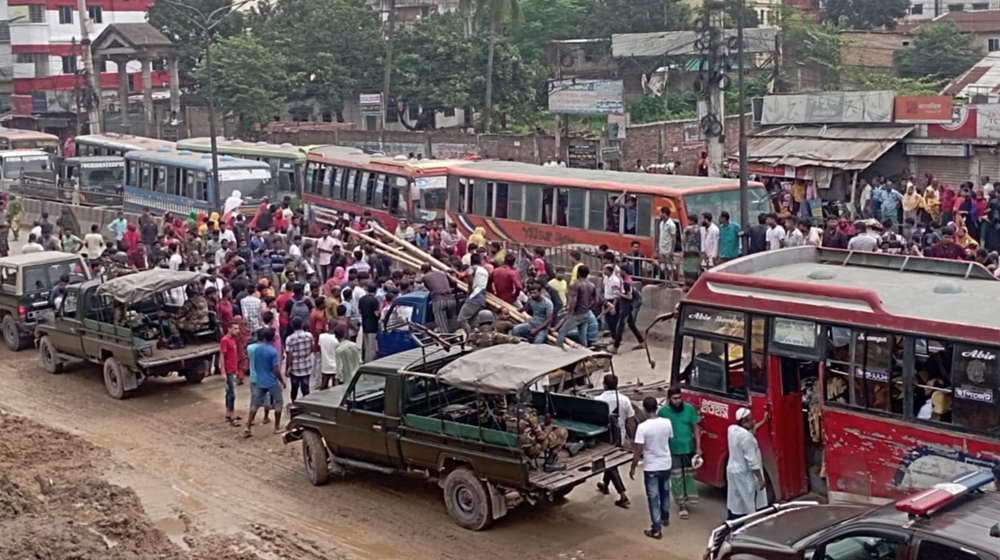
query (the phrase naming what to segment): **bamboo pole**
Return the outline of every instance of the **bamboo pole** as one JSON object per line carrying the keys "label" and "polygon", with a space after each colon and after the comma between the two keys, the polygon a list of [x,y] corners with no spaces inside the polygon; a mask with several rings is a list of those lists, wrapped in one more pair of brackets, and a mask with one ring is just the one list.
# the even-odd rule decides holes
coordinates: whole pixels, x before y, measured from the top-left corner
{"label": "bamboo pole", "polygon": [[409,255],[403,252],[361,232],[353,230],[349,230],[350,234],[383,250],[389,256],[405,264],[419,268],[421,264],[416,256]]}

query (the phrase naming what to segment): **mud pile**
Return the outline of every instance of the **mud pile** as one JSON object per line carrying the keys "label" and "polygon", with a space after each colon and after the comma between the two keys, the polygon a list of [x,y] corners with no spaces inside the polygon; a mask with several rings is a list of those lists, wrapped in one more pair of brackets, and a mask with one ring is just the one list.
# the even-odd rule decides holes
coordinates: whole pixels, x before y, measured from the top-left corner
{"label": "mud pile", "polygon": [[130,489],[113,485],[100,478],[102,467],[112,463],[106,452],[73,435],[0,411],[0,560],[249,560],[274,559],[319,560],[330,556],[310,543],[305,543],[299,538],[256,525],[235,536],[205,535],[188,523],[184,550],[153,524],[145,512],[137,495]]}

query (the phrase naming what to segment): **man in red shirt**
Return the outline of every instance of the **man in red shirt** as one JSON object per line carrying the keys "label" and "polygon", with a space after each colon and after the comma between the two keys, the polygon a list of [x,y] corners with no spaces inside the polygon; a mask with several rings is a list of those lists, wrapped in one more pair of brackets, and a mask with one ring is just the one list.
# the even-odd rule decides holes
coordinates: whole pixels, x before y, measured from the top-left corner
{"label": "man in red shirt", "polygon": [[519,295],[522,289],[522,282],[519,274],[513,267],[517,258],[513,255],[507,255],[504,260],[503,266],[495,269],[491,274],[492,288],[492,292],[505,302],[513,304],[517,301]]}
{"label": "man in red shirt", "polygon": [[276,304],[279,315],[280,336],[282,341],[290,334],[288,331],[289,319],[288,315],[285,311],[286,302],[292,299],[294,283],[289,281],[286,285],[286,291],[277,296],[276,300]]}
{"label": "man in red shirt", "polygon": [[226,421],[233,426],[239,426],[240,417],[233,417],[235,401],[236,384],[238,368],[238,354],[235,340],[239,326],[235,323],[231,323],[226,335],[222,339],[220,345],[220,355],[226,382],[225,404],[226,408]]}
{"label": "man in red shirt", "polygon": [[954,242],[954,236],[955,232],[952,227],[947,226],[941,229],[942,240],[932,246],[928,256],[935,258],[948,259],[955,259],[959,260],[963,258],[964,250],[961,246]]}
{"label": "man in red shirt", "polygon": [[232,303],[232,288],[229,286],[224,286],[221,292],[221,298],[216,304],[215,309],[218,319],[223,331],[228,332],[229,326],[233,320],[234,316],[234,311]]}

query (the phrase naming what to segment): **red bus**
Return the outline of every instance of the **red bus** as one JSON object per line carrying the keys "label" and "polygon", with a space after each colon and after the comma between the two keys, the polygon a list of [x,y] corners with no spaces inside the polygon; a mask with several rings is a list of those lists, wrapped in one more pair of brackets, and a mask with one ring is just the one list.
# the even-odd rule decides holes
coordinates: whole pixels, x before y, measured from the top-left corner
{"label": "red bus", "polygon": [[414,162],[410,160],[368,155],[359,149],[339,146],[324,146],[310,150],[307,158],[303,198],[308,205],[311,222],[331,224],[343,213],[359,215],[366,211],[371,212],[372,218],[382,226],[393,231],[400,218],[407,218],[412,223],[424,223],[444,219],[447,168],[458,160],[426,160]]}
{"label": "red bus", "polygon": [[[727,210],[735,221],[739,220],[739,181],[733,179],[637,173],[541,166],[525,163],[490,161],[461,163],[450,168],[448,182],[448,218],[468,235],[478,227],[485,227],[487,238],[543,246],[589,245],[594,247],[604,244],[623,253],[630,250],[632,242],[638,240],[642,251],[651,256],[660,206],[672,207],[672,218],[686,227],[686,217],[708,211],[717,219],[721,211]],[[758,214],[771,211],[769,199],[761,183],[750,183],[750,215],[755,221]],[[627,230],[626,210],[610,205],[624,190],[637,198],[634,232]]]}
{"label": "red bus", "polygon": [[898,499],[972,469],[988,470],[1000,462],[1000,319],[993,305],[1000,302],[1000,283],[980,264],[964,262],[802,247],[755,254],[719,266],[703,274],[683,299],[678,310],[672,374],[702,417],[704,464],[697,474],[704,483],[724,486],[727,457],[727,431],[740,407],[749,407],[758,421],[770,412],[771,421],[757,432],[770,490],[781,501],[810,492],[827,493],[832,501],[883,502]]}

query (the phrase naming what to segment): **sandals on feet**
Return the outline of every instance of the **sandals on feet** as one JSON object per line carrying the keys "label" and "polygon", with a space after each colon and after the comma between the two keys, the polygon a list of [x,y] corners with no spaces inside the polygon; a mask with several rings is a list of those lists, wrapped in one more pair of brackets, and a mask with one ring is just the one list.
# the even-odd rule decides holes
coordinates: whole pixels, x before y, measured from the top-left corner
{"label": "sandals on feet", "polygon": [[625,498],[622,498],[614,502],[614,505],[621,508],[625,509],[629,509],[631,504],[629,499]]}
{"label": "sandals on feet", "polygon": [[602,482],[598,482],[597,485],[598,491],[605,495],[611,494],[609,490],[608,485]]}
{"label": "sandals on feet", "polygon": [[646,529],[648,530],[644,530],[644,535],[650,538],[658,540],[662,539],[662,532],[654,531],[651,529]]}

